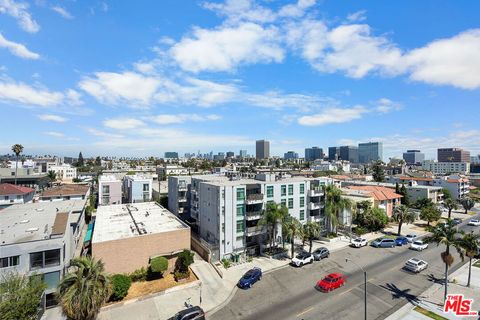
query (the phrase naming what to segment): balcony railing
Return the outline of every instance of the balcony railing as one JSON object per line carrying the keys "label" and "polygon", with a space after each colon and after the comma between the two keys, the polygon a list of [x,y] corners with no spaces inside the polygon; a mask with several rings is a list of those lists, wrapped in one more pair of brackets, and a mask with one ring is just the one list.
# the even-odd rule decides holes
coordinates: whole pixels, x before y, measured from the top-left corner
{"label": "balcony railing", "polygon": [[178,202],[186,202],[187,200],[187,198],[185,197],[179,197],[178,200]]}
{"label": "balcony railing", "polygon": [[252,236],[257,235],[263,233],[264,233],[264,229],[261,227],[255,226],[257,227],[250,227],[245,230],[246,236]]}
{"label": "balcony railing", "polygon": [[245,200],[246,204],[251,204],[262,203],[264,198],[264,195],[262,194],[248,194]]}
{"label": "balcony railing", "polygon": [[311,197],[316,197],[323,196],[324,194],[324,193],[323,189],[312,189],[308,191],[308,196]]}
{"label": "balcony railing", "polygon": [[258,211],[246,212],[245,216],[246,218],[246,220],[257,220],[261,218],[263,213],[263,211],[259,210],[261,211]]}
{"label": "balcony railing", "polygon": [[308,209],[311,210],[319,210],[321,208],[321,204],[320,203],[316,203],[310,202],[308,205]]}
{"label": "balcony railing", "polygon": [[178,187],[178,191],[187,191],[187,186],[185,185],[179,185]]}

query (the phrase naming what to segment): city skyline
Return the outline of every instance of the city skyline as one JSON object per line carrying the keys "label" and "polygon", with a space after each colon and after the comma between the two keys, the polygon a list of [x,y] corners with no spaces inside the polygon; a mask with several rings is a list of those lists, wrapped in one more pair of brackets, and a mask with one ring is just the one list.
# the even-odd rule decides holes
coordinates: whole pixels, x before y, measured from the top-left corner
{"label": "city skyline", "polygon": [[195,152],[199,149],[217,152],[246,149],[252,156],[255,152],[255,139],[265,139],[271,142],[270,155],[281,156],[289,150],[303,154],[305,148],[356,145],[360,142],[378,141],[384,144],[384,160],[394,156],[400,158],[407,149],[420,149],[428,159],[435,158],[437,148],[458,147],[470,151],[472,155],[480,154],[480,131],[475,123],[478,113],[480,78],[479,65],[480,31],[477,20],[480,4],[471,2],[460,7],[450,2],[439,8],[434,1],[382,4],[377,3],[294,1],[246,1],[186,2],[180,7],[175,1],[147,2],[139,6],[105,1],[88,4],[77,2],[5,2],[0,5],[0,106],[6,115],[1,118],[0,153],[10,153],[10,145],[21,143],[29,154],[57,154],[63,156],[76,156],[80,150],[86,156],[162,156],[166,151]]}

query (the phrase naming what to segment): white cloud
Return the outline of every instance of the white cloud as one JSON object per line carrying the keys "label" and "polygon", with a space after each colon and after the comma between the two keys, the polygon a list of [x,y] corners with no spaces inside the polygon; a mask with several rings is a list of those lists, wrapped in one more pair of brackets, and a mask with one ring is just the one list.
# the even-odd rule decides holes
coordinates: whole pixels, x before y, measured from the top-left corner
{"label": "white cloud", "polygon": [[56,12],[64,18],[67,19],[72,19],[74,18],[72,14],[68,12],[65,8],[58,6],[53,6],[51,9]]}
{"label": "white cloud", "polygon": [[276,18],[276,14],[268,8],[259,5],[253,0],[228,0],[223,3],[219,3],[207,2],[203,4],[204,8],[214,11],[218,14],[227,18],[227,24],[234,24],[243,21],[257,22],[260,23],[273,22]]}
{"label": "white cloud", "polygon": [[58,138],[62,138],[66,136],[62,133],[53,131],[47,131],[49,132],[44,132],[45,135],[47,135]]}
{"label": "white cloud", "polygon": [[163,114],[151,117],[148,119],[158,124],[166,125],[169,124],[178,124],[186,122],[194,122],[213,121],[221,119],[221,116],[213,114],[202,116],[204,115],[192,114]]}
{"label": "white cloud", "polygon": [[318,126],[337,123],[343,123],[362,118],[363,114],[367,113],[368,111],[365,107],[361,106],[356,106],[352,108],[331,108],[325,110],[320,113],[306,116],[303,116],[298,119],[298,124],[306,126]]}
{"label": "white cloud", "polygon": [[0,47],[2,47],[8,49],[12,54],[25,59],[32,59],[34,60],[39,59],[40,55],[36,53],[29,50],[25,45],[8,40],[3,36],[0,31]]}
{"label": "white cloud", "polygon": [[359,11],[358,11],[348,15],[347,18],[348,21],[353,22],[358,22],[366,20],[366,10],[361,10]]}
{"label": "white cloud", "polygon": [[144,122],[140,120],[132,118],[117,118],[115,119],[108,119],[104,121],[103,120],[103,125],[109,128],[118,129],[122,130],[123,129],[127,129],[125,130],[138,128],[146,125],[145,124]]}
{"label": "white cloud", "polygon": [[46,89],[33,87],[29,85],[19,82],[20,83],[12,82],[2,82],[0,79],[0,102],[9,102],[20,103],[28,105],[41,106],[51,106],[60,104],[64,98],[64,93],[58,92],[50,91]]}
{"label": "white cloud", "polygon": [[44,121],[50,121],[62,123],[67,121],[68,119],[64,117],[56,115],[46,114],[41,114],[43,115],[38,115],[38,118]]}
{"label": "white cloud", "polygon": [[16,19],[21,28],[26,31],[31,33],[35,33],[39,31],[41,27],[37,23],[31,16],[31,15],[28,11],[28,4],[19,2],[16,2],[12,0],[0,0],[0,12],[8,15]]}
{"label": "white cloud", "polygon": [[243,64],[281,62],[284,57],[284,51],[278,42],[280,35],[277,29],[273,27],[266,28],[257,24],[247,22],[234,27],[220,27],[213,30],[198,28],[194,28],[192,36],[184,38],[170,49],[172,57],[179,65],[182,69],[193,72],[208,71],[233,71],[238,65]]}
{"label": "white cloud", "polygon": [[320,107],[332,106],[337,104],[337,101],[331,98],[304,94],[287,94],[275,91],[270,91],[259,94],[244,93],[240,101],[244,101],[254,106],[276,109],[290,108],[294,108],[304,112],[307,112]]}
{"label": "white cloud", "polygon": [[305,13],[305,11],[314,5],[315,5],[316,1],[317,0],[298,0],[296,4],[290,4],[286,5],[279,9],[278,16],[283,17],[293,17],[298,18],[302,17]]}
{"label": "white cloud", "polygon": [[375,110],[376,111],[382,113],[388,113],[393,111],[397,111],[402,109],[402,105],[399,103],[386,98],[382,98],[373,103],[376,105]]}
{"label": "white cloud", "polygon": [[124,137],[123,135],[110,133],[106,132],[93,128],[85,128],[86,131],[90,134],[94,136],[110,139],[123,139]]}

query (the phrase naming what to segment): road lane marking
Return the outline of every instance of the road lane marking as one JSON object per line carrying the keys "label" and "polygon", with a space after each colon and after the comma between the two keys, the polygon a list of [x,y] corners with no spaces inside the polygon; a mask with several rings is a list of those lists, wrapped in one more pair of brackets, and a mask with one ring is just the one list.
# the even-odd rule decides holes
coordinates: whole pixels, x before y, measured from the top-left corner
{"label": "road lane marking", "polygon": [[296,317],[299,317],[308,312],[314,309],[314,307],[311,307],[307,309],[296,315]]}

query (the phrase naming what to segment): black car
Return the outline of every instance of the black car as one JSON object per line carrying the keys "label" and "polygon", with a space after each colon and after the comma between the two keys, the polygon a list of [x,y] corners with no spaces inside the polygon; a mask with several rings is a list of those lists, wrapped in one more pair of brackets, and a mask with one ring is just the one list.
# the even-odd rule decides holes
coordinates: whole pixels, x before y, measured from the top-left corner
{"label": "black car", "polygon": [[202,308],[198,306],[194,306],[189,308],[188,308],[179,312],[169,320],[205,320],[205,314]]}
{"label": "black car", "polygon": [[320,260],[324,258],[328,258],[330,253],[328,249],[324,247],[321,247],[312,252],[312,256],[313,255],[315,260]]}
{"label": "black car", "polygon": [[452,223],[453,225],[457,225],[461,223],[462,221],[462,219],[458,218],[454,218],[453,220],[452,218]]}

